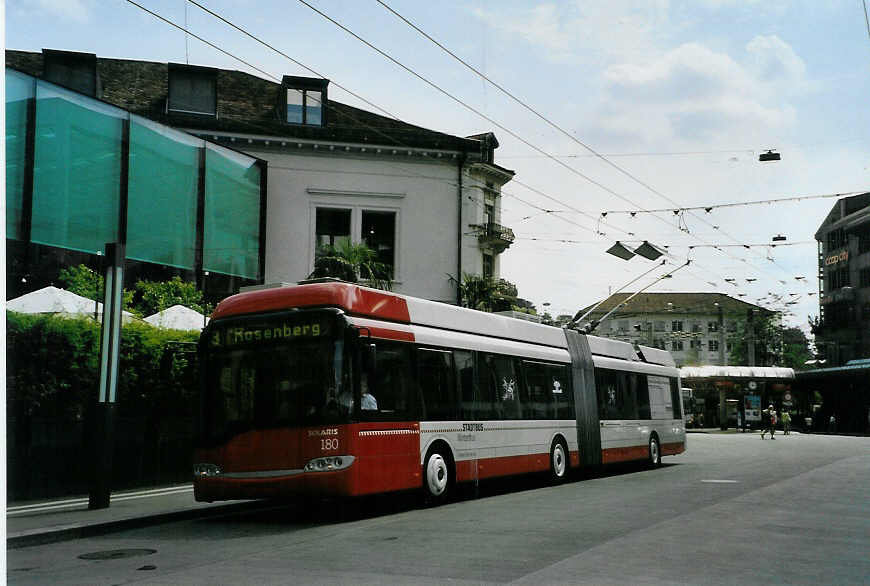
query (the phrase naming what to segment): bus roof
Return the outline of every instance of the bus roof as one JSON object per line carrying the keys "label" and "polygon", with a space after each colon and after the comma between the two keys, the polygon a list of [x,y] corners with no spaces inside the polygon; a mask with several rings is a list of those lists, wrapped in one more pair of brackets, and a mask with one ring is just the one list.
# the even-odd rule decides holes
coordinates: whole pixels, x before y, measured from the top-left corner
{"label": "bus roof", "polygon": [[[559,328],[480,311],[343,282],[328,282],[297,285],[284,285],[248,291],[232,296],[220,302],[212,315],[213,320],[249,314],[272,312],[297,308],[336,307],[353,316],[371,318],[395,323],[412,324],[567,349],[566,334]],[[627,360],[674,366],[670,353],[644,348],[640,358],[631,343],[593,336],[587,336],[592,354]]]}

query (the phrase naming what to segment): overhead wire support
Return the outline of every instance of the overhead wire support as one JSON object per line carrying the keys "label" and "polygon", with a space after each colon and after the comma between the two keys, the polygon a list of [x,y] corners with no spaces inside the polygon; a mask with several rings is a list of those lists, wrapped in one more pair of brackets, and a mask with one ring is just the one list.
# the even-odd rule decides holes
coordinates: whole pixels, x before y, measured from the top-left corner
{"label": "overhead wire support", "polygon": [[669,212],[680,213],[690,211],[704,211],[708,213],[716,209],[758,205],[791,202],[807,200],[849,197],[860,194],[867,193],[870,189],[862,191],[855,191],[843,193],[824,194],[804,196],[798,196],[741,202],[734,202],[723,204],[715,204],[685,207],[636,210],[605,210],[601,215],[616,214],[629,214],[633,216],[640,213],[662,213]]}

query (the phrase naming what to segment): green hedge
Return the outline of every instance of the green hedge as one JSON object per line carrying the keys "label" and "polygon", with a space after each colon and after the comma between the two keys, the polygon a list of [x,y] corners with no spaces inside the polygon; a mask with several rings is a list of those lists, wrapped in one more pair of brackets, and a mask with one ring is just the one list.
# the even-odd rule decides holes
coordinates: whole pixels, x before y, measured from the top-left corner
{"label": "green hedge", "polygon": [[[90,414],[97,397],[99,376],[100,324],[90,318],[19,314],[7,311],[7,428],[9,498],[16,500],[78,494],[87,488],[87,471],[82,464],[88,460],[86,440]],[[155,328],[143,322],[134,322],[122,327],[118,386],[113,488],[122,488],[170,483],[189,479],[198,397],[194,354],[198,333]]]}
{"label": "green hedge", "polygon": [[[96,397],[99,378],[100,324],[90,318],[19,314],[7,311],[7,405],[25,409],[26,414],[40,416],[81,417],[89,402]],[[141,322],[133,322],[122,327],[117,401],[120,414],[127,415],[155,408],[177,415],[195,413],[196,381],[184,350],[193,350],[199,334],[194,332],[160,329]]]}

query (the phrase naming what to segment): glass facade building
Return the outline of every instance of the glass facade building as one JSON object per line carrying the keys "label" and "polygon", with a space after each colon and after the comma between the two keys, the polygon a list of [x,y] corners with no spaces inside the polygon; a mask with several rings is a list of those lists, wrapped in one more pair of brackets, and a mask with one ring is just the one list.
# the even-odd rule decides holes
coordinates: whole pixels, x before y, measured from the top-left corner
{"label": "glass facade building", "polygon": [[5,72],[6,94],[6,227],[9,240],[90,254],[100,254],[108,242],[126,243],[128,259],[192,272],[197,276],[206,272],[262,283],[265,245],[265,162],[211,143],[54,84],[7,68]]}

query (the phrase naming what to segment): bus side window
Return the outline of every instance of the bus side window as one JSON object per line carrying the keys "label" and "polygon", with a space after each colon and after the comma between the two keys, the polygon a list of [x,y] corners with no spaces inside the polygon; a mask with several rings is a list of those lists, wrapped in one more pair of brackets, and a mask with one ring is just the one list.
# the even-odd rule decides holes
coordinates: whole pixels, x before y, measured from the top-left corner
{"label": "bus side window", "polygon": [[423,405],[423,418],[430,420],[452,420],[456,417],[452,355],[450,351],[423,349],[418,349],[417,360],[418,377]]}
{"label": "bus side window", "polygon": [[550,372],[553,367],[542,363],[527,361],[523,361],[522,366],[527,393],[522,405],[526,418],[537,419],[553,419],[555,415],[555,405],[553,400],[556,396],[552,394],[553,383],[553,377]]}
{"label": "bus side window", "polygon": [[554,406],[556,419],[575,419],[574,400],[569,367],[565,366],[559,367],[553,367],[551,391],[551,396]]}
{"label": "bus side window", "polygon": [[377,403],[377,411],[362,411],[362,415],[370,418],[385,416],[392,419],[406,417],[409,413],[408,397],[410,388],[410,345],[378,340],[376,383],[370,390]]}
{"label": "bus side window", "polygon": [[475,419],[474,406],[474,381],[473,352],[464,350],[454,350],[453,355],[456,372],[456,382],[458,399],[460,403],[459,417],[465,419]]}
{"label": "bus side window", "polygon": [[638,384],[637,391],[637,403],[638,419],[645,420],[651,419],[650,400],[647,375],[643,374],[638,374],[637,379]]}
{"label": "bus side window", "polygon": [[513,359],[507,356],[484,353],[478,353],[478,377],[480,394],[476,409],[480,419],[519,419],[518,385]]}
{"label": "bus side window", "polygon": [[681,406],[680,388],[678,383],[678,379],[674,378],[670,378],[671,398],[673,409],[673,419],[682,419],[683,416]]}

